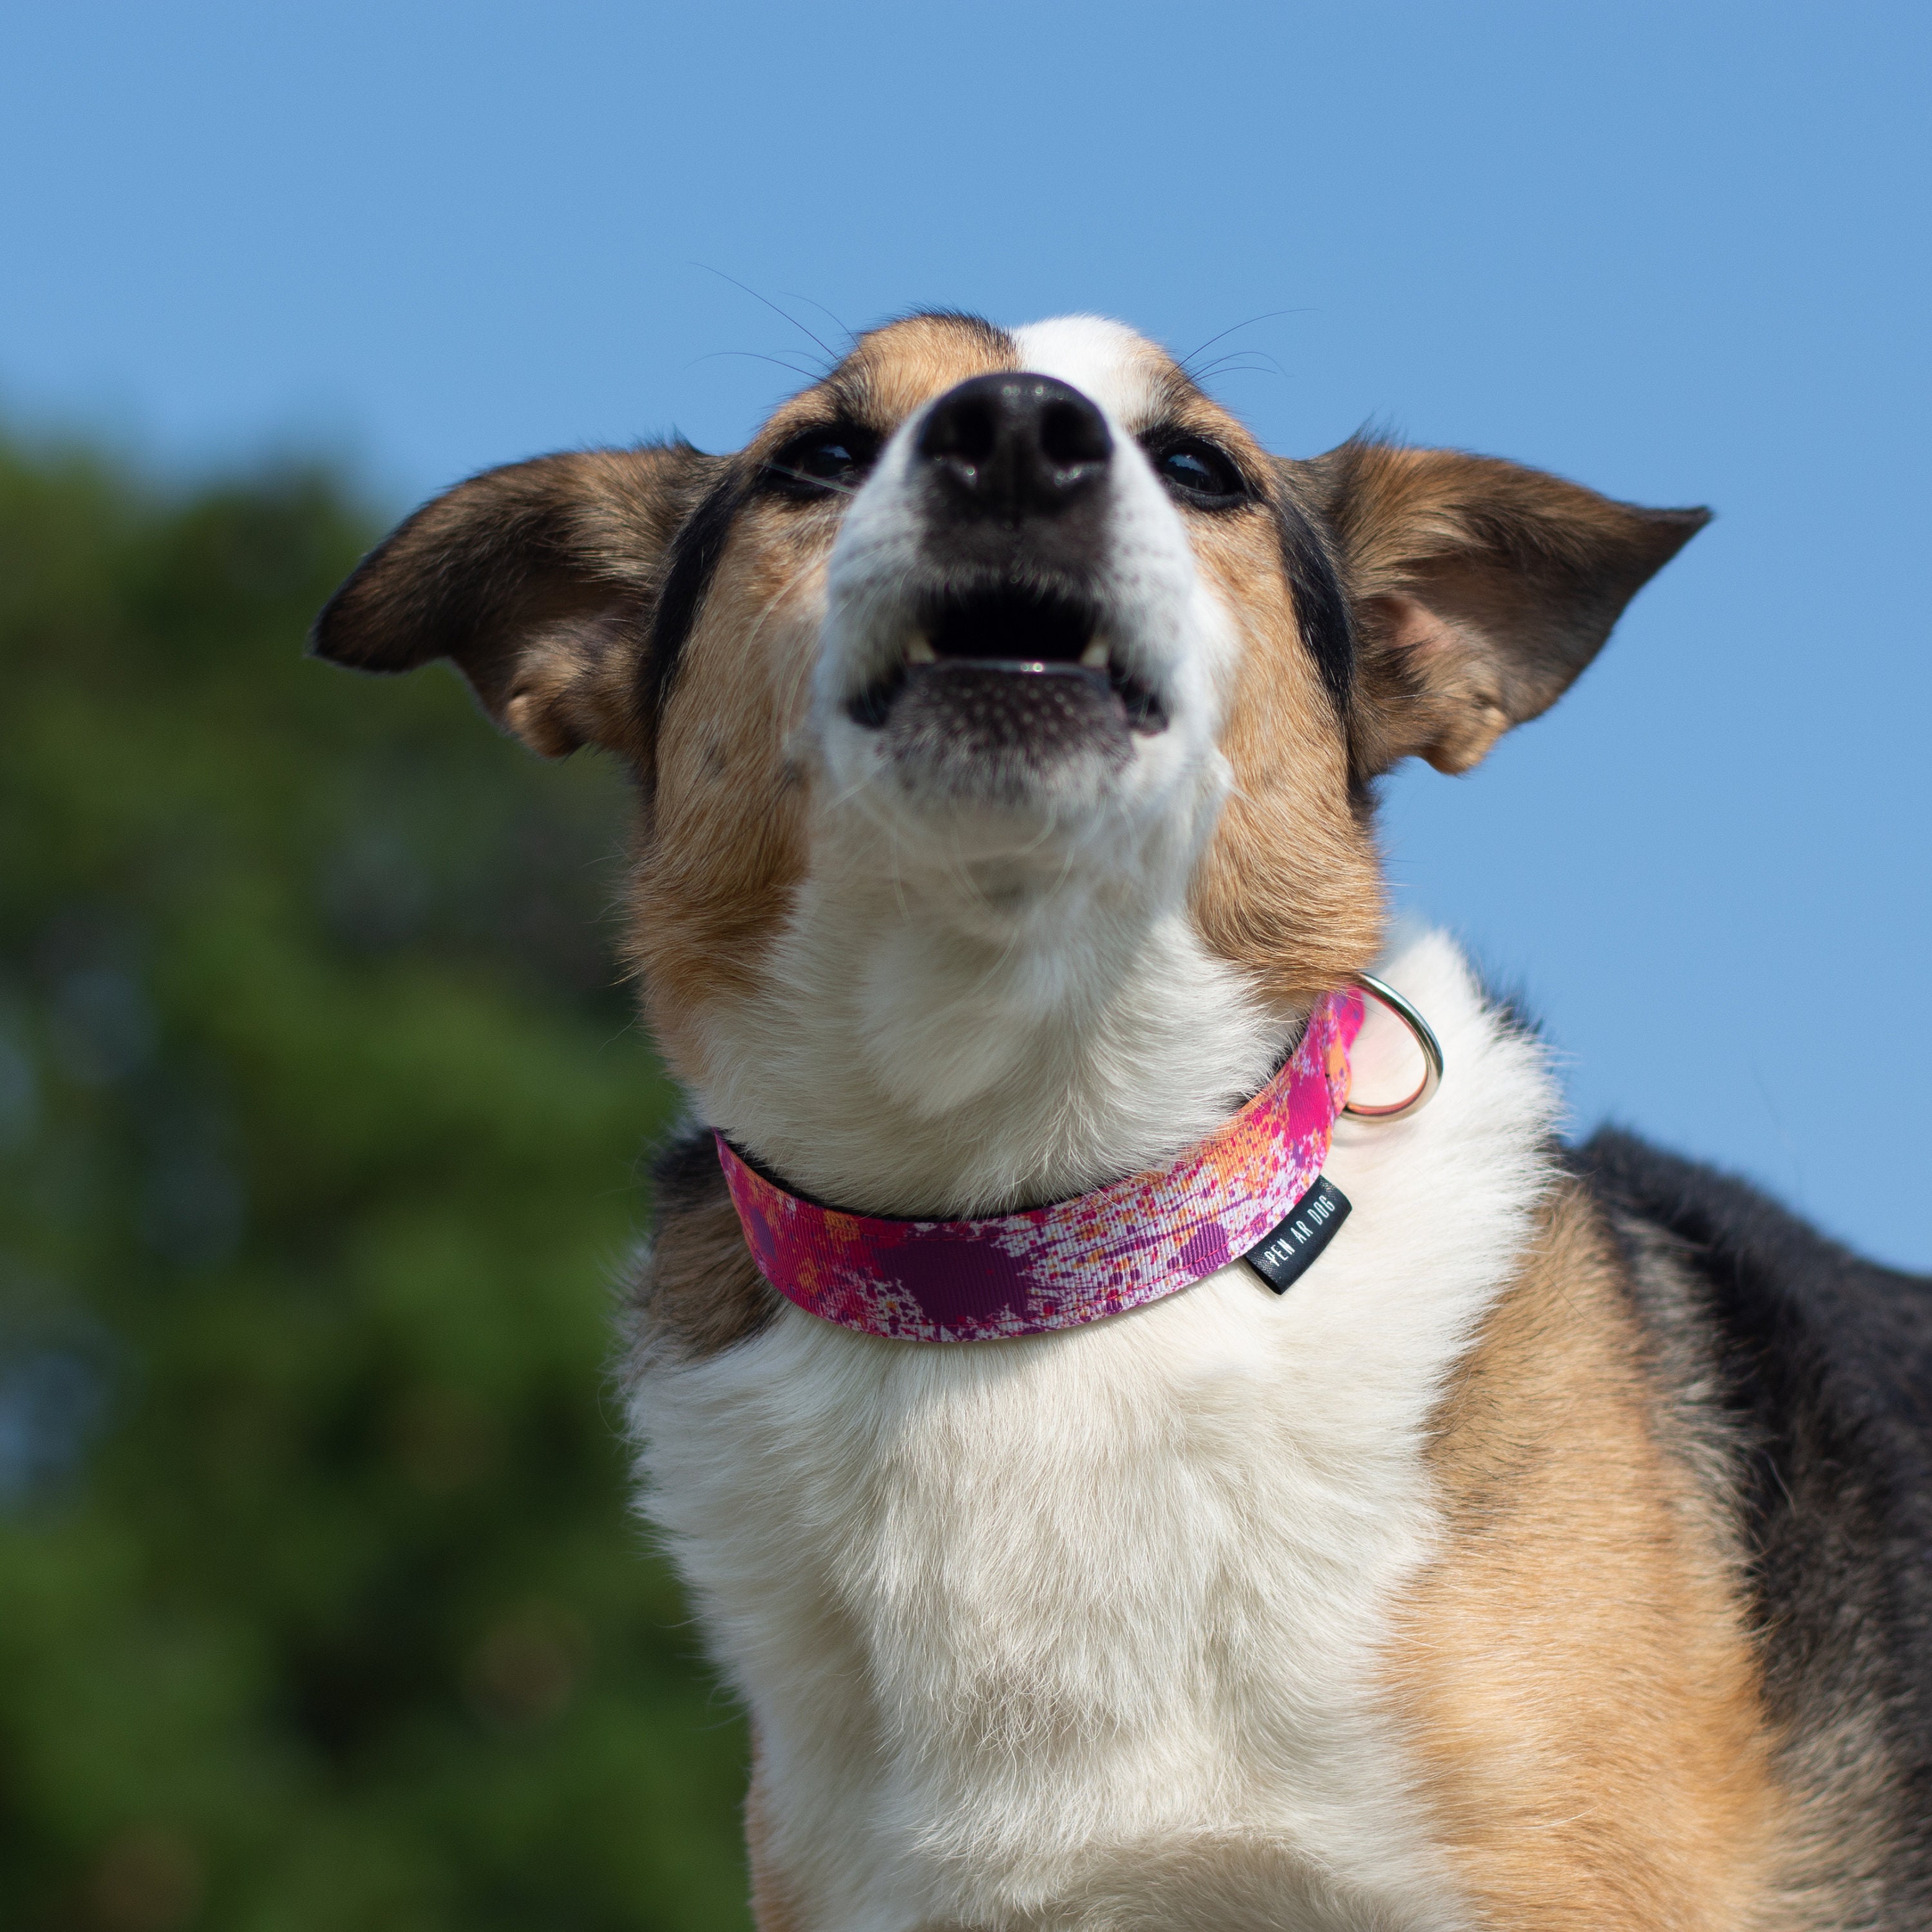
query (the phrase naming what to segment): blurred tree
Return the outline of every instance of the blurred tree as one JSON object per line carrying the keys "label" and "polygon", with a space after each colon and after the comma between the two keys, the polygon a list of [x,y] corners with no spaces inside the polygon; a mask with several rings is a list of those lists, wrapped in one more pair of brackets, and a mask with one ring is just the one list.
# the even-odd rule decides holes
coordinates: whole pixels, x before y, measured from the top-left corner
{"label": "blurred tree", "polygon": [[617,778],[586,762],[543,767],[494,736],[446,674],[374,686],[302,658],[306,623],[364,542],[364,520],[324,476],[298,474],[164,499],[97,460],[0,450],[0,1922],[38,1932],[474,1932],[743,1926],[737,1819],[742,1732],[704,1672],[669,1577],[630,1520],[610,1387],[608,1282],[640,1211],[634,1166],[670,1103],[599,940],[625,806]]}

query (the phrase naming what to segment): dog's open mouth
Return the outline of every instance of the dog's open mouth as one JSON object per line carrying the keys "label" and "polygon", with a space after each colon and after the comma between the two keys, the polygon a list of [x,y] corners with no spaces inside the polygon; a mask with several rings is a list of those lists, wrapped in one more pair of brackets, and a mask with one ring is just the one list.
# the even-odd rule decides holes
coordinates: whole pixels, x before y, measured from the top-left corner
{"label": "dog's open mouth", "polygon": [[1147,735],[1165,730],[1168,719],[1156,691],[1128,671],[1112,650],[1094,608],[1076,597],[1012,586],[934,599],[909,632],[901,659],[848,706],[854,722],[873,729],[884,727],[904,694],[917,688],[928,710],[955,692],[963,701],[987,691],[988,679],[1038,681],[1010,688],[1000,706],[1016,723],[1035,705],[1044,713],[1064,714],[1077,684],[1083,709],[1096,703],[1113,710],[1130,730]]}

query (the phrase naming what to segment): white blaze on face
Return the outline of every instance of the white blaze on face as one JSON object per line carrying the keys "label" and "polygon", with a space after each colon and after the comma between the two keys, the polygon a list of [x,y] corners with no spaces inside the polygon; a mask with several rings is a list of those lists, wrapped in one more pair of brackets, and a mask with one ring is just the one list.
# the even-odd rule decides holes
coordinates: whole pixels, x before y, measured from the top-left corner
{"label": "white blaze on face", "polygon": [[1055,377],[1080,390],[1102,409],[1118,437],[1124,428],[1130,435],[1148,424],[1158,401],[1155,381],[1162,358],[1159,350],[1124,324],[1098,316],[1075,315],[1034,323],[1012,332],[1022,369]]}

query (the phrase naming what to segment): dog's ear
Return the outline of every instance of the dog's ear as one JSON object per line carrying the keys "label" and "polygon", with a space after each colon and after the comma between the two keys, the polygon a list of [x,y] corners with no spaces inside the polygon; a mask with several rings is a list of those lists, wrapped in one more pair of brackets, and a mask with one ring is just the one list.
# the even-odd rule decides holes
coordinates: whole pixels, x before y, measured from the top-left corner
{"label": "dog's ear", "polygon": [[1353,734],[1355,767],[1365,777],[1416,754],[1447,772],[1465,772],[1484,757],[1504,730],[1546,710],[1594,656],[1630,598],[1710,518],[1704,508],[1653,510],[1615,501],[1555,476],[1496,459],[1357,440],[1294,470],[1313,490],[1340,546],[1354,610],[1359,661]]}
{"label": "dog's ear", "polygon": [[639,760],[646,754],[650,732],[640,686],[642,659],[676,533],[729,463],[679,444],[560,454],[496,469],[475,477],[418,509],[364,560],[320,613],[311,636],[311,650],[332,662],[375,672],[400,672],[443,657],[458,665],[488,712],[542,754],[558,758],[590,742]]}

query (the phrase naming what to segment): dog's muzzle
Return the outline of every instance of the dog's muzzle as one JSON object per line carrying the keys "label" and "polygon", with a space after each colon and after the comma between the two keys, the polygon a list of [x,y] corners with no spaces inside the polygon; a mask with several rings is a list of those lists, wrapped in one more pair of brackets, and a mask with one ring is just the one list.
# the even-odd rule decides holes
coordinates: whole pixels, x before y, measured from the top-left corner
{"label": "dog's muzzle", "polygon": [[855,722],[884,732],[892,762],[940,794],[1004,796],[1030,794],[1074,760],[1118,767],[1131,756],[1132,736],[1164,730],[1168,718],[1156,692],[1134,676],[1113,651],[1096,588],[1102,564],[1114,439],[1100,410],[1071,386],[1047,376],[1004,372],[964,382],[934,404],[916,434],[908,482],[919,506],[924,590],[914,603],[902,654],[847,706]]}

